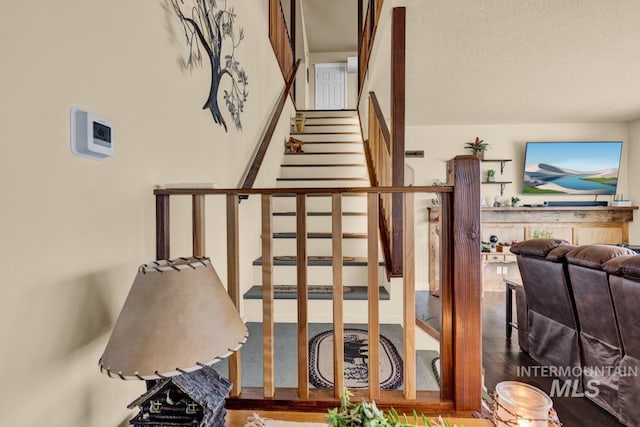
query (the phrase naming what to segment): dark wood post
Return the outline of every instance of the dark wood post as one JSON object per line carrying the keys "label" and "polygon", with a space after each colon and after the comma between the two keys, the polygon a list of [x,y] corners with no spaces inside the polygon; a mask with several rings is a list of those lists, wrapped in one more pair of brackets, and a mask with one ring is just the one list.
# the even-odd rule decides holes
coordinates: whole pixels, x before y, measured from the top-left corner
{"label": "dark wood post", "polygon": [[358,55],[358,95],[360,95],[362,90],[361,71],[361,67],[363,67],[363,59],[361,54],[362,50],[363,24],[363,0],[356,0],[358,3],[358,7],[357,11],[358,17],[358,23],[357,21],[358,29],[357,33],[358,41],[358,45],[357,49]]}
{"label": "dark wood post", "polygon": [[168,259],[170,255],[170,222],[169,195],[156,195],[156,259],[160,260],[163,259]]}
{"label": "dark wood post", "polygon": [[441,313],[441,379],[440,396],[442,400],[453,401],[454,395],[453,372],[453,303],[452,299],[453,285],[453,262],[454,258],[453,245],[453,193],[440,193],[439,203],[440,207],[440,279]]}
{"label": "dark wood post", "polygon": [[480,247],[481,242],[480,177],[480,164],[478,159],[472,156],[459,156],[448,163],[449,182],[454,184],[453,203],[453,243],[452,254],[453,272],[451,291],[453,318],[452,330],[453,334],[454,402],[457,411],[477,411],[481,410],[482,330],[481,301],[482,296]]}
{"label": "dark wood post", "polygon": [[[391,119],[392,127],[391,134],[392,150],[391,154],[392,164],[392,184],[395,188],[404,186],[405,140],[405,77],[406,55],[406,7],[395,7],[392,13],[392,46],[391,69],[391,97],[392,101],[391,112]],[[402,226],[403,214],[402,193],[393,193],[392,198],[392,239],[391,244],[392,266],[392,275],[397,276],[402,274],[403,259]]]}

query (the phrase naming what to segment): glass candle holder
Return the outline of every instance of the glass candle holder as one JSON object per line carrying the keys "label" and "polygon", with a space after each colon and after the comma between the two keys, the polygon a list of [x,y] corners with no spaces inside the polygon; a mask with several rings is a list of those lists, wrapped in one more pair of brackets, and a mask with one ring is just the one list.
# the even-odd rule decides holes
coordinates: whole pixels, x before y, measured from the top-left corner
{"label": "glass candle holder", "polygon": [[552,407],[552,402],[549,396],[542,391],[534,387],[524,383],[512,381],[504,381],[496,385],[496,399],[494,411],[494,418],[498,427],[548,427],[551,420],[549,415]]}

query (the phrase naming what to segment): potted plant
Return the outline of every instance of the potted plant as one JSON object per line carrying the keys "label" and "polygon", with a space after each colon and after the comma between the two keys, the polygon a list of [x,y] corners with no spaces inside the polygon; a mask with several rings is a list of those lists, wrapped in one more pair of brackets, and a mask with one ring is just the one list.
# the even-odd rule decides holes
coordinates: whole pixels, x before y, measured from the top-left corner
{"label": "potted plant", "polygon": [[478,137],[476,137],[474,142],[467,142],[465,148],[471,150],[472,154],[476,157],[480,159],[484,159],[484,154],[488,147],[488,143],[486,143]]}
{"label": "potted plant", "polygon": [[487,172],[487,182],[495,182],[495,170],[493,169],[489,169]]}
{"label": "potted plant", "polygon": [[520,205],[520,198],[516,196],[512,196],[511,199],[511,203],[512,207],[519,207]]}
{"label": "potted plant", "polygon": [[304,116],[302,112],[296,112],[294,119],[293,119],[295,131],[299,133],[305,132],[304,131],[304,130],[306,119]]}

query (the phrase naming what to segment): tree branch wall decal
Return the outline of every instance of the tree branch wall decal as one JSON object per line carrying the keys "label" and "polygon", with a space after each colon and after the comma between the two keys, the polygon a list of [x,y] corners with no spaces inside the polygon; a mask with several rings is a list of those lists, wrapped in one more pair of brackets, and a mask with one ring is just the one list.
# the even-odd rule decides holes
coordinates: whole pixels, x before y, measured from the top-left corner
{"label": "tree branch wall decal", "polygon": [[203,60],[202,49],[206,53],[211,69],[211,84],[208,97],[203,107],[210,110],[214,121],[228,131],[227,123],[221,112],[218,100],[218,94],[221,88],[224,92],[223,100],[237,129],[242,130],[241,116],[248,94],[248,78],[236,57],[236,50],[244,38],[243,28],[236,29],[236,15],[233,8],[228,6],[226,1],[219,7],[216,0],[186,0],[191,6],[185,4],[185,0],[169,0],[171,7],[181,22],[189,51],[184,67],[190,70],[197,66],[202,66]]}

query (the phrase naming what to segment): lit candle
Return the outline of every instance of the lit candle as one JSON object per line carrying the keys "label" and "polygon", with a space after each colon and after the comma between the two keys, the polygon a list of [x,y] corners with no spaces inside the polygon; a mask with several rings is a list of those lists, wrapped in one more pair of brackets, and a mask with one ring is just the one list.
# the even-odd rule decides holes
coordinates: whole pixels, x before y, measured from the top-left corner
{"label": "lit candle", "polygon": [[548,427],[549,412],[552,406],[552,402],[548,395],[542,391],[530,385],[519,382],[509,381],[499,383],[496,387],[496,405],[494,417],[498,427]]}

